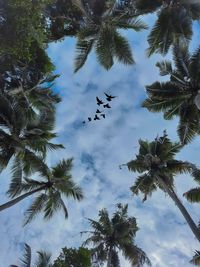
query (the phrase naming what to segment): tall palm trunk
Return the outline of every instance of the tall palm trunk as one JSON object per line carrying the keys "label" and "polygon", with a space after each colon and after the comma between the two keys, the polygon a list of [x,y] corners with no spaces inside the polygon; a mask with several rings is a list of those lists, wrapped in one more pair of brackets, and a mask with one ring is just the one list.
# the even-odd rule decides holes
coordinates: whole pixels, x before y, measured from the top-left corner
{"label": "tall palm trunk", "polygon": [[161,179],[163,178],[157,177],[158,182],[159,182],[163,189],[164,189],[174,202],[175,204],[179,209],[189,226],[195,236],[200,243],[200,232],[197,226],[184,206],[172,188],[168,188],[170,187]]}
{"label": "tall palm trunk", "polygon": [[44,185],[36,189],[22,195],[16,198],[1,205],[0,206],[0,211],[2,211],[6,209],[11,207],[12,206],[16,204],[27,197],[35,193],[45,189],[46,187],[46,185]]}
{"label": "tall palm trunk", "polygon": [[113,267],[112,264],[112,247],[110,247],[108,254],[107,267]]}

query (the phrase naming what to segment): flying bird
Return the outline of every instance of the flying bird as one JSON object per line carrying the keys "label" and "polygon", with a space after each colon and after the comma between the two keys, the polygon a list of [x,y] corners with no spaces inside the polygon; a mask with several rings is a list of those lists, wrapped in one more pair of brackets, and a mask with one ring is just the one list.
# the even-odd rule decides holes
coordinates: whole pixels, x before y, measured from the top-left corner
{"label": "flying bird", "polygon": [[97,97],[96,96],[97,105],[99,105],[99,106],[104,104],[104,102]]}
{"label": "flying bird", "polygon": [[95,114],[94,120],[100,120],[100,118],[96,115]]}
{"label": "flying bird", "polygon": [[110,108],[112,107],[108,104],[103,105],[104,108]]}
{"label": "flying bird", "polygon": [[102,112],[98,109],[97,108],[96,113],[100,113]]}
{"label": "flying bird", "polygon": [[85,121],[81,122],[84,124],[87,122]]}
{"label": "flying bird", "polygon": [[88,121],[90,122],[92,120],[91,117],[88,117]]}
{"label": "flying bird", "polygon": [[112,99],[116,98],[116,96],[108,95],[107,93],[103,93],[106,95],[106,100],[110,102],[111,100],[112,102]]}
{"label": "flying bird", "polygon": [[105,114],[101,114],[100,116],[102,116],[105,120]]}

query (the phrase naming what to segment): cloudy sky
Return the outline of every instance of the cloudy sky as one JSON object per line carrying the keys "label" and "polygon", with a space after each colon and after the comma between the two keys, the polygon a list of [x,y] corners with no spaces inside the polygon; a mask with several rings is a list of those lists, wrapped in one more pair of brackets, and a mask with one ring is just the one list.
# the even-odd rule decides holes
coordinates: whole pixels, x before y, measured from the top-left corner
{"label": "cloudy sky", "polygon": [[[54,260],[63,246],[71,247],[80,245],[85,238],[80,236],[79,231],[90,229],[86,217],[97,219],[99,209],[106,207],[111,214],[114,210],[116,204],[120,202],[129,204],[129,214],[136,217],[140,229],[137,234],[136,242],[148,255],[152,262],[153,267],[190,267],[189,261],[195,249],[199,249],[198,244],[189,228],[178,210],[169,198],[159,191],[143,204],[140,197],[133,197],[129,189],[137,175],[129,172],[124,168],[119,170],[119,165],[130,161],[138,151],[138,138],[152,140],[166,128],[171,139],[177,140],[176,130],[177,120],[169,121],[164,121],[161,114],[153,114],[140,107],[141,103],[145,97],[145,85],[150,84],[160,78],[155,63],[162,58],[158,55],[152,56],[149,60],[145,55],[147,31],[140,33],[130,31],[124,33],[130,41],[136,62],[134,66],[127,67],[116,63],[112,69],[108,72],[101,68],[96,61],[95,54],[91,54],[86,64],[77,74],[73,74],[73,66],[75,39],[69,39],[50,45],[48,52],[56,67],[56,73],[60,74],[54,89],[59,92],[63,100],[57,107],[57,121],[56,130],[59,136],[57,140],[65,145],[66,149],[48,155],[48,162],[51,166],[63,158],[74,157],[73,177],[83,187],[85,198],[81,203],[67,200],[67,204],[69,211],[69,219],[65,220],[60,212],[51,220],[47,222],[40,217],[24,228],[22,226],[23,213],[32,200],[26,200],[0,214],[0,267],[6,267],[10,264],[14,264],[22,253],[22,247],[25,241],[31,246],[34,254],[37,250],[46,249],[53,253]],[[104,92],[119,96],[113,100],[111,109],[106,112],[106,119],[101,121],[88,123],[83,126],[82,121],[95,114],[96,108],[95,96],[104,97]],[[196,223],[199,218],[199,206],[195,204],[191,205],[182,198],[182,194],[194,185],[190,176],[182,175],[176,179],[177,192],[190,212]],[[194,142],[183,149],[177,158],[199,164],[200,138],[196,138]],[[9,168],[1,174],[0,198],[2,203],[7,200],[5,193],[8,187],[10,173]],[[195,33],[191,47],[192,51],[197,47],[200,40],[197,29],[199,25],[195,24],[194,29]],[[149,16],[144,19],[150,26],[154,21],[154,16]],[[130,267],[129,263],[122,260],[122,267]],[[170,53],[166,58],[171,58]]]}

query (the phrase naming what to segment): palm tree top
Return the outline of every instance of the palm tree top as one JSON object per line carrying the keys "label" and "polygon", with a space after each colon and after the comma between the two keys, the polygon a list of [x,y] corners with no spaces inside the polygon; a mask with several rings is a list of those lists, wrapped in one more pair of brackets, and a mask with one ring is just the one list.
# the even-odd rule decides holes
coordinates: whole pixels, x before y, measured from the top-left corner
{"label": "palm tree top", "polygon": [[128,204],[124,205],[120,204],[117,204],[117,208],[115,212],[110,219],[107,209],[103,209],[99,211],[99,220],[97,221],[88,218],[90,225],[93,230],[82,232],[85,233],[89,233],[90,236],[87,238],[83,245],[87,245],[92,244],[93,246],[92,252],[98,260],[102,263],[107,261],[107,267],[116,266],[120,266],[119,264],[118,251],[121,250],[126,259],[129,260],[132,266],[143,266],[145,263],[150,266],[151,264],[145,253],[133,243],[138,229],[137,223],[135,217],[129,217],[127,213],[128,213]]}
{"label": "palm tree top", "polygon": [[165,131],[162,136],[156,138],[151,142],[143,140],[139,140],[139,152],[136,156],[136,158],[127,163],[127,166],[130,171],[141,173],[140,174],[131,188],[132,193],[137,195],[141,192],[144,196],[143,201],[145,201],[149,195],[150,197],[155,190],[159,188],[165,192],[165,188],[157,181],[158,176],[160,178],[172,189],[174,188],[174,176],[178,174],[186,173],[190,173],[194,177],[198,171],[197,167],[193,164],[189,162],[175,159],[176,154],[180,151],[183,146],[178,142],[172,142]]}
{"label": "palm tree top", "polygon": [[135,63],[132,55],[131,48],[128,42],[118,31],[120,29],[132,29],[136,31],[139,31],[148,27],[143,23],[135,16],[124,11],[120,12],[121,11],[117,7],[116,1],[98,1],[100,0],[93,1],[85,1],[77,0],[73,2],[80,9],[83,15],[83,22],[77,35],[77,46],[76,44],[77,55],[75,59],[75,72],[77,71],[84,65],[91,50],[94,48],[99,62],[106,70],[110,69],[114,63],[114,58],[126,65],[129,64],[129,65]]}
{"label": "palm tree top", "polygon": [[37,180],[24,177],[23,181],[16,176],[11,182],[10,187],[8,191],[8,195],[13,198],[22,194],[30,192],[35,191],[39,193],[31,205],[26,212],[25,224],[29,223],[30,221],[34,219],[37,214],[42,211],[44,212],[44,218],[49,219],[53,216],[56,211],[60,209],[64,212],[65,218],[69,217],[68,216],[68,212],[64,202],[62,199],[62,195],[67,198],[73,197],[72,198],[79,201],[83,199],[83,193],[81,188],[74,182],[71,174],[72,164],[73,159],[72,158],[65,160],[61,160],[55,167],[49,168],[43,161],[39,162],[35,168],[40,177],[41,178]]}
{"label": "palm tree top", "polygon": [[[51,262],[51,254],[47,252],[43,251],[37,251],[38,257],[34,265],[36,267],[51,267],[53,266]],[[11,265],[8,267],[29,267],[33,266],[32,263],[32,256],[31,247],[27,244],[25,244],[24,247],[24,253],[23,258],[20,259],[20,263],[22,263],[18,266],[19,265]]]}
{"label": "palm tree top", "polygon": [[183,144],[186,144],[192,141],[195,136],[199,134],[200,130],[200,94],[199,90],[200,86],[199,64],[200,52],[200,47],[191,55],[189,53],[187,48],[182,48],[179,46],[175,46],[173,50],[173,59],[174,67],[170,61],[162,61],[157,63],[157,67],[159,68],[161,76],[169,75],[169,80],[164,82],[155,82],[151,85],[146,86],[146,89],[148,97],[143,103],[143,107],[146,107],[149,111],[156,112],[164,112],[164,119],[171,119],[177,115],[180,119],[177,131],[180,139]]}

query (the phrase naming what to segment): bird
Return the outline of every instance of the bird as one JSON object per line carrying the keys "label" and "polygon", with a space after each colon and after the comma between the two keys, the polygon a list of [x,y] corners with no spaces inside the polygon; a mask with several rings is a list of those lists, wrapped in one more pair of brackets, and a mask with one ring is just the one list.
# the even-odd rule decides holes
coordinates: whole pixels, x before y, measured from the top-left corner
{"label": "bird", "polygon": [[108,103],[102,106],[105,108],[111,108],[111,107]]}
{"label": "bird", "polygon": [[102,116],[105,120],[105,114],[101,114],[100,116]]}
{"label": "bird", "polygon": [[87,122],[85,121],[81,122],[84,124]]}
{"label": "bird", "polygon": [[96,115],[95,114],[94,120],[100,120],[100,118]]}
{"label": "bird", "polygon": [[97,102],[97,106],[98,104],[99,106],[104,104],[104,102],[97,97],[96,98]]}
{"label": "bird", "polygon": [[88,121],[90,122],[92,120],[91,117],[88,117]]}
{"label": "bird", "polygon": [[100,113],[102,112],[98,109],[97,108],[96,113]]}
{"label": "bird", "polygon": [[106,100],[110,102],[111,100],[112,102],[112,99],[116,98],[116,96],[108,95],[108,94],[104,92],[104,93],[106,96]]}

